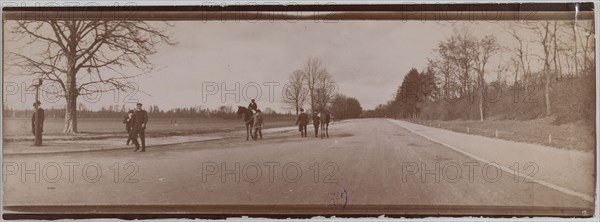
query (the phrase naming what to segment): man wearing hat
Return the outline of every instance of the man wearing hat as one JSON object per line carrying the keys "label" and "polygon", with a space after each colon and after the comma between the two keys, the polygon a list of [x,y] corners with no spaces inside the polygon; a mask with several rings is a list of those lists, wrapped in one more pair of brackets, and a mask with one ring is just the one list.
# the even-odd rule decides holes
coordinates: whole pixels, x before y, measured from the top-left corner
{"label": "man wearing hat", "polygon": [[[32,133],[35,137],[34,145],[37,146],[41,146],[42,144],[42,140],[43,126],[45,114],[44,116],[44,110],[39,106],[41,106],[41,102],[37,101],[33,104],[35,111],[32,116]],[[38,122],[39,120],[39,124],[35,124]]]}
{"label": "man wearing hat", "polygon": [[252,99],[251,102],[248,107],[249,110],[253,110],[256,114],[257,109],[258,110],[257,106],[257,102],[256,104],[255,99]]}
{"label": "man wearing hat", "polygon": [[318,137],[318,133],[320,125],[320,116],[319,118],[318,114],[319,113],[313,112],[312,116],[312,120],[314,128],[315,133],[315,137]]}
{"label": "man wearing hat", "polygon": [[300,113],[297,118],[296,125],[300,126],[299,127],[299,131],[301,132],[301,137],[307,137],[307,131],[308,117],[303,108],[301,108],[300,111]]}
{"label": "man wearing hat", "polygon": [[262,138],[262,132],[263,118],[261,114],[261,110],[259,109],[257,109],[255,114],[253,115],[249,121],[252,121],[254,130],[253,140],[259,139],[258,138],[259,135],[261,140]]}
{"label": "man wearing hat", "polygon": [[141,152],[145,152],[145,130],[148,119],[147,113],[146,111],[142,109],[142,105],[141,103],[137,103],[136,110],[134,111],[132,119],[131,118],[133,131],[132,139],[136,147],[134,151],[135,152],[140,149],[140,145],[137,139],[138,135],[139,135],[142,144],[141,147]]}
{"label": "man wearing hat", "polygon": [[126,115],[123,121],[124,125],[125,123],[125,127],[128,137],[126,143],[126,145],[129,145],[132,140],[133,123],[132,119],[133,119],[134,110],[129,110],[127,116]]}

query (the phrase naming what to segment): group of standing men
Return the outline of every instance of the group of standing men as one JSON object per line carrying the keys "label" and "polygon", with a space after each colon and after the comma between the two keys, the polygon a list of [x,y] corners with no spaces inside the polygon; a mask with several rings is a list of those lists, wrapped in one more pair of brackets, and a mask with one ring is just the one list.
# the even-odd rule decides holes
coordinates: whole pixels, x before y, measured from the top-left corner
{"label": "group of standing men", "polygon": [[[141,152],[145,152],[145,133],[146,125],[148,121],[148,116],[146,111],[142,109],[142,104],[137,102],[135,110],[130,110],[127,115],[123,121],[126,125],[126,129],[128,133],[128,136],[126,144],[129,145],[131,140],[136,147],[134,152],[140,150],[140,145],[137,138],[140,137],[141,143]],[[36,146],[42,146],[42,138],[43,128],[45,117],[44,111],[41,107],[41,102],[37,101],[33,104],[35,111],[32,116],[32,133],[35,137],[34,144]]]}
{"label": "group of standing men", "polygon": [[[297,118],[296,125],[300,126],[299,127],[299,131],[301,132],[301,137],[307,137],[307,126],[309,122],[308,114],[306,114],[303,108],[300,108],[300,112]],[[312,117],[312,121],[314,126],[315,136],[316,137],[318,137],[318,132],[320,124],[320,116],[313,112]]]}
{"label": "group of standing men", "polygon": [[141,143],[141,152],[145,152],[145,133],[146,125],[148,121],[148,116],[146,111],[142,109],[142,104],[137,102],[135,110],[130,110],[127,115],[123,121],[125,123],[126,129],[128,133],[127,143],[125,144],[130,145],[131,140],[135,146],[134,153],[140,149],[140,145],[137,138],[140,137]]}

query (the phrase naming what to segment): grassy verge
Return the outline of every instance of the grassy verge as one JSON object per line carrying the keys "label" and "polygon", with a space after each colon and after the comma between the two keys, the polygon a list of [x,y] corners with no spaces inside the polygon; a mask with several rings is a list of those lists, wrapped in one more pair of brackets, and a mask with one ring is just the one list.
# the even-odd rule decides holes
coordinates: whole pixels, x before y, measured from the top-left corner
{"label": "grassy verge", "polygon": [[404,119],[407,121],[423,125],[445,129],[457,132],[465,133],[520,142],[535,143],[558,148],[579,150],[582,151],[594,151],[596,134],[595,129],[587,124],[580,122],[557,125],[553,125],[554,118],[550,117],[524,121],[514,120],[486,120],[482,121],[474,120],[456,120],[448,121],[436,120]]}
{"label": "grassy verge", "polygon": [[[245,130],[245,126],[242,120],[207,119],[191,118],[187,118],[169,119],[165,118],[163,119],[151,119],[146,130],[146,135],[150,137],[159,137],[217,133],[222,133]],[[76,134],[65,134],[61,133],[62,127],[62,119],[51,119],[45,123],[44,132],[44,140],[84,140],[97,139],[120,138],[126,138],[126,133],[123,125],[119,119],[111,119],[107,118],[97,119],[89,118],[79,120],[80,133]],[[4,124],[4,135],[3,140],[6,142],[26,141],[31,140],[30,126],[27,119],[5,119]],[[281,119],[265,119],[264,129],[290,126],[294,125],[294,119],[279,118]]]}

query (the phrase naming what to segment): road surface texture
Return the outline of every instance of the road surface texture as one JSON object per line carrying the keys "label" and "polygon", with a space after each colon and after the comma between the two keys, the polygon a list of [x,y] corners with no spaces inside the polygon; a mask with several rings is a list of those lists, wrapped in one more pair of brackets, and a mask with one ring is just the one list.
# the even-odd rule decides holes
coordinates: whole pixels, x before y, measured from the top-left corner
{"label": "road surface texture", "polygon": [[[330,126],[330,139],[315,138],[313,130],[309,130],[310,137],[302,139],[297,131],[264,135],[264,140],[246,142],[244,137],[150,148],[144,153],[121,150],[52,154],[5,156],[3,174],[4,205],[7,212],[53,211],[92,213],[106,213],[110,212],[131,213],[149,212],[160,213],[247,213],[252,210],[266,214],[275,213],[301,213],[416,214],[502,215],[509,214],[570,215],[589,216],[593,214],[594,203],[502,171],[495,165],[480,161],[416,134],[386,119],[359,119],[340,122]],[[541,167],[539,175],[548,175]]]}

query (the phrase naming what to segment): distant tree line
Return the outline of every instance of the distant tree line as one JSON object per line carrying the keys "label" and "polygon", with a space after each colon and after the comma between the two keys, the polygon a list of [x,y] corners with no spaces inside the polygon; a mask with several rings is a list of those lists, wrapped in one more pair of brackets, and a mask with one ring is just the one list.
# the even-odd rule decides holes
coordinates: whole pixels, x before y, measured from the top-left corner
{"label": "distant tree line", "polygon": [[363,110],[358,100],[341,94],[337,94],[333,99],[329,109],[331,113],[335,119],[347,119],[356,118],[360,118]]}
{"label": "distant tree line", "polygon": [[[510,119],[532,119],[550,116],[556,116],[555,124],[583,120],[593,120],[595,111],[595,63],[593,22],[583,21],[575,23],[560,21],[537,21],[524,24],[509,23],[504,30],[512,37],[513,43],[507,46],[500,45],[494,35],[476,36],[468,30],[455,30],[452,35],[439,43],[428,63],[427,67],[420,72],[414,68],[405,75],[393,99],[365,112],[366,117],[418,118],[451,120],[456,119],[472,119],[483,120],[491,116]],[[492,59],[496,59],[498,67],[490,67]],[[489,78],[490,73],[495,73],[497,78]]]}
{"label": "distant tree line", "polygon": [[[237,110],[230,106],[221,106],[216,109],[203,108],[202,106],[195,106],[180,108],[176,108],[164,110],[155,105],[151,105],[146,110],[150,118],[213,118],[234,119],[238,118],[236,112]],[[115,105],[103,106],[98,110],[91,110],[86,108],[84,104],[80,103],[78,106],[77,116],[81,118],[113,118],[124,117],[129,110],[125,105]],[[3,117],[31,117],[33,110],[19,110],[4,106],[3,113]],[[46,117],[49,118],[64,118],[66,111],[64,108],[59,108],[52,107],[48,108],[44,108]],[[291,117],[292,113],[278,113],[268,107],[262,110],[262,113],[267,116],[274,117]]]}

